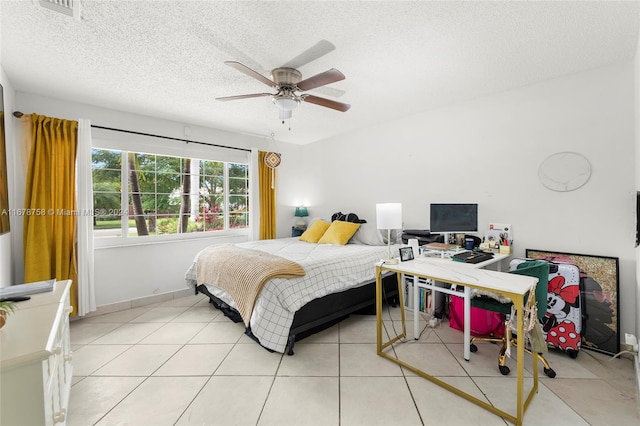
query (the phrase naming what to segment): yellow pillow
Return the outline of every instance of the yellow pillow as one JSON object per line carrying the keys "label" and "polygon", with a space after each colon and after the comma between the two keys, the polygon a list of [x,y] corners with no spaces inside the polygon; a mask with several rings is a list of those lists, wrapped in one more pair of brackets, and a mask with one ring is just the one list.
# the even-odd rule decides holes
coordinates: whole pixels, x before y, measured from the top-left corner
{"label": "yellow pillow", "polygon": [[360,224],[335,220],[337,221],[333,221],[322,237],[318,242],[321,244],[332,244],[345,245],[360,227]]}
{"label": "yellow pillow", "polygon": [[330,223],[325,221],[320,218],[312,223],[310,227],[301,235],[300,240],[303,241],[313,243],[317,243],[321,238],[325,232],[330,226]]}

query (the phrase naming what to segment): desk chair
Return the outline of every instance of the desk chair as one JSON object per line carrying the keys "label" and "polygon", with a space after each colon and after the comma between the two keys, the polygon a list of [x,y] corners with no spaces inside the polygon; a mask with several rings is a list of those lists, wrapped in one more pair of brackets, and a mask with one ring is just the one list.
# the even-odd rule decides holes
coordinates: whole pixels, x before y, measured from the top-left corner
{"label": "desk chair", "polygon": [[[546,315],[549,268],[549,264],[544,261],[534,260],[532,261],[526,261],[518,265],[517,269],[508,272],[511,273],[530,276],[538,278],[538,283],[535,292],[535,302],[537,305],[537,317],[538,321]],[[505,314],[508,318],[511,313],[512,303],[503,303],[495,299],[484,296],[471,298],[471,306],[491,311]],[[499,370],[504,375],[509,374],[510,370],[506,363],[507,338],[510,334],[505,327],[505,336],[501,338],[485,337],[472,337],[470,348],[471,352],[477,352],[478,349],[474,342],[478,340],[484,340],[496,343],[502,342],[502,347],[499,353]],[[541,353],[533,353],[526,347],[525,351],[538,359],[544,366],[544,372],[549,378],[553,378],[557,375]],[[515,348],[516,346],[516,337],[512,336],[509,343]],[[525,301],[525,307],[534,301],[528,298]]]}

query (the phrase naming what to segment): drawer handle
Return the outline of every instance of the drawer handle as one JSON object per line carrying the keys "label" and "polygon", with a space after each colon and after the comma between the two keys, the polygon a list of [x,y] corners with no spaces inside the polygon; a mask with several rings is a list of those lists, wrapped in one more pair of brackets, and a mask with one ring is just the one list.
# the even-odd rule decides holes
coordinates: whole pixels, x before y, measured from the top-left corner
{"label": "drawer handle", "polygon": [[69,314],[73,311],[73,307],[71,306],[67,306],[65,309],[65,313],[68,314]]}
{"label": "drawer handle", "polygon": [[58,423],[66,421],[65,420],[66,414],[66,410],[64,409],[62,409],[54,413],[53,418],[54,423]]}
{"label": "drawer handle", "polygon": [[61,353],[62,352],[62,348],[60,346],[53,348],[53,354],[57,355]]}
{"label": "drawer handle", "polygon": [[71,361],[72,361],[73,355],[72,353],[69,353],[64,355],[64,360],[68,362]]}

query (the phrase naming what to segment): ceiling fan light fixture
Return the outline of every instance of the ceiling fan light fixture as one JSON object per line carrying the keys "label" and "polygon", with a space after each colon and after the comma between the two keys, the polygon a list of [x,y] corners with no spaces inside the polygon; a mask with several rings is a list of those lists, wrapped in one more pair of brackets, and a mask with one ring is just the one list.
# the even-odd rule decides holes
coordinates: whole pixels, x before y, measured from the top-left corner
{"label": "ceiling fan light fixture", "polygon": [[299,103],[297,100],[291,97],[274,97],[273,101],[276,106],[282,111],[289,111],[289,112],[297,107]]}
{"label": "ceiling fan light fixture", "polygon": [[280,108],[278,109],[279,113],[279,119],[283,121],[292,117],[292,111],[290,110]]}

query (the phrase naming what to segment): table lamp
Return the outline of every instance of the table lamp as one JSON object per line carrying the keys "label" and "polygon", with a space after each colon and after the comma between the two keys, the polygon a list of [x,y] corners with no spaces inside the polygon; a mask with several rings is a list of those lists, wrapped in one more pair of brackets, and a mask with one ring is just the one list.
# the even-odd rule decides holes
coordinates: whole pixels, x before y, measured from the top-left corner
{"label": "table lamp", "polygon": [[304,228],[306,225],[305,219],[303,218],[308,216],[308,211],[306,207],[300,206],[302,207],[296,207],[294,216],[299,218],[295,225],[295,227],[300,228]]}
{"label": "table lamp", "polygon": [[401,203],[378,203],[376,206],[377,228],[380,230],[387,229],[387,235],[388,255],[384,263],[391,264],[398,264],[398,259],[391,259],[391,250],[390,248],[391,244],[390,231],[393,229],[402,229],[402,207]]}

